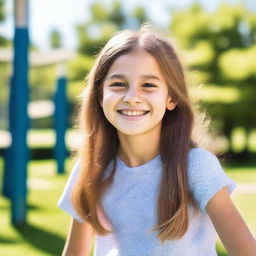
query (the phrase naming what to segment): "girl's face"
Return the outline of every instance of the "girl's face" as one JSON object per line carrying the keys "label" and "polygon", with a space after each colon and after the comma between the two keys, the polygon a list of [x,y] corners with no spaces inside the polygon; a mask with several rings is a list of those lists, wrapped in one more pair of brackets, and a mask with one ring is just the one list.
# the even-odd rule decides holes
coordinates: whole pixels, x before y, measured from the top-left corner
{"label": "girl's face", "polygon": [[160,134],[161,128],[161,122],[167,108],[170,110],[175,108],[175,104],[171,100],[171,98],[168,94],[168,90],[167,85],[161,73],[158,65],[154,57],[142,49],[138,49],[129,53],[119,56],[114,62],[110,68],[105,78],[103,85],[103,98],[101,104],[105,115],[108,121],[117,129],[119,136],[122,134],[130,136],[146,134]]}

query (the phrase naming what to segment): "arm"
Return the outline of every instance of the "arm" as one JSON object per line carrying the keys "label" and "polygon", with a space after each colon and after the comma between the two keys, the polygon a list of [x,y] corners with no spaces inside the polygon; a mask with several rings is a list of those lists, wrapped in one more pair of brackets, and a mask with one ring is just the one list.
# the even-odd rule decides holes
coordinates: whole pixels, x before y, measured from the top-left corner
{"label": "arm", "polygon": [[230,256],[244,256],[242,255],[251,256],[256,256],[256,241],[253,237],[244,221],[236,208],[232,202],[229,195],[227,188],[225,187],[217,193],[215,195],[208,203],[206,209],[211,220],[223,244],[227,250]]}
{"label": "arm", "polygon": [[63,256],[89,256],[91,251],[93,234],[93,229],[89,223],[85,222],[81,223],[77,221],[72,218],[68,236],[66,242],[62,255]]}

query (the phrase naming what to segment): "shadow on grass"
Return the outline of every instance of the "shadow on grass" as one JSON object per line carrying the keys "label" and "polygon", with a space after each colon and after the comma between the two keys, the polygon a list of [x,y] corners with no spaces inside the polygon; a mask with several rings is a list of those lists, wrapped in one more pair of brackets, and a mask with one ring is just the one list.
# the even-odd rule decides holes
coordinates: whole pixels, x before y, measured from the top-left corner
{"label": "shadow on grass", "polygon": [[64,246],[65,240],[61,237],[57,235],[41,229],[37,227],[30,224],[23,224],[15,226],[15,228],[24,239],[29,243],[40,250],[47,253],[56,255],[60,255],[62,250]]}
{"label": "shadow on grass", "polygon": [[35,211],[40,210],[45,208],[37,205],[35,205],[29,204],[28,206],[28,210],[33,211]]}
{"label": "shadow on grass", "polygon": [[[243,156],[243,154],[237,154],[235,155],[231,153],[227,153],[225,154],[219,157],[219,158],[223,164],[224,164],[228,167],[237,168],[246,167],[255,167],[256,165],[256,154],[250,154],[246,156]],[[253,169],[251,170],[255,171],[255,169]]]}
{"label": "shadow on grass", "polygon": [[[42,207],[37,205],[30,205],[32,204],[28,205],[27,210],[32,211],[37,211],[45,208]],[[10,205],[8,204],[4,204],[6,205],[1,205],[0,208],[0,210],[8,210],[10,209]]]}
{"label": "shadow on grass", "polygon": [[0,238],[0,244],[4,244],[2,243],[9,244],[14,244],[20,242],[18,240],[14,239],[9,239],[1,237]]}

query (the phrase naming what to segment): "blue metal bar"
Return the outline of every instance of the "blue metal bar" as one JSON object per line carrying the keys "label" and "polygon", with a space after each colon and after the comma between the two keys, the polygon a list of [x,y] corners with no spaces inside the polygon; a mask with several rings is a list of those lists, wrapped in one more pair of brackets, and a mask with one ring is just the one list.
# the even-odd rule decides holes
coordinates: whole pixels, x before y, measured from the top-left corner
{"label": "blue metal bar", "polygon": [[27,166],[29,155],[27,143],[27,133],[29,122],[27,111],[29,93],[28,80],[28,63],[29,33],[27,25],[28,23],[28,0],[15,0],[15,29],[13,45],[14,45],[13,70],[13,75],[11,80],[9,104],[9,127],[12,139],[11,145],[7,152],[5,168],[5,177],[4,192],[11,200],[11,220],[14,225],[24,223],[26,222],[27,204]]}
{"label": "blue metal bar", "polygon": [[[13,154],[12,153],[12,149],[11,144],[4,152],[4,166],[3,185],[2,192],[4,196],[9,197],[7,198],[11,199],[12,185],[12,172],[9,170],[12,170],[12,158]],[[11,77],[9,81],[10,90],[9,99],[8,111],[9,115],[9,119],[8,128],[10,132],[10,134],[13,134],[13,127],[10,127],[13,125],[13,121],[12,119],[14,116],[13,110],[13,106],[14,90],[12,90],[13,86],[13,78]]]}
{"label": "blue metal bar", "polygon": [[65,159],[67,155],[67,151],[65,141],[65,135],[67,127],[67,106],[66,89],[67,79],[64,77],[60,77],[57,81],[56,92],[54,98],[55,107],[54,120],[54,125],[56,137],[55,145],[54,149],[54,153],[57,165],[57,173],[61,174],[65,173]]}
{"label": "blue metal bar", "polygon": [[15,31],[14,44],[13,78],[12,88],[11,88],[13,96],[10,103],[11,107],[10,117],[12,137],[11,153],[12,153],[12,165],[10,170],[12,173],[12,191],[11,195],[12,209],[12,220],[13,224],[19,224],[26,221],[26,216],[27,176],[27,166],[29,154],[27,143],[27,133],[29,122],[27,111],[29,90],[28,85],[28,47],[29,43],[28,28],[24,28],[16,27]]}

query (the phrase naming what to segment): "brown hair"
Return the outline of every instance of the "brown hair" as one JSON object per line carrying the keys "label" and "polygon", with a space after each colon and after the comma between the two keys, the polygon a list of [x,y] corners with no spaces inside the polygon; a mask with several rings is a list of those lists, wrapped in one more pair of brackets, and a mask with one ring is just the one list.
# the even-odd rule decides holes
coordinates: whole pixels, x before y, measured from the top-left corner
{"label": "brown hair", "polygon": [[180,238],[186,231],[188,227],[188,211],[187,207],[190,202],[194,203],[188,189],[187,179],[188,153],[190,149],[198,145],[192,138],[192,130],[194,125],[195,113],[189,100],[183,68],[175,51],[168,41],[146,25],[138,31],[125,30],[115,34],[100,52],[87,78],[87,86],[84,91],[79,118],[79,122],[80,128],[84,136],[80,152],[80,165],[81,171],[72,195],[72,200],[75,208],[81,217],[87,220],[98,234],[104,235],[109,232],[102,225],[97,214],[97,206],[101,205],[101,199],[104,193],[112,183],[115,172],[116,165],[114,161],[113,169],[106,179],[104,175],[104,171],[109,164],[115,157],[117,153],[119,142],[116,130],[107,120],[99,103],[102,97],[102,87],[104,79],[110,67],[117,57],[123,54],[130,52],[139,47],[154,56],[163,74],[168,86],[169,92],[173,99],[177,104],[174,110],[170,111],[166,111],[162,121],[162,128],[160,142],[160,155],[162,162],[162,177],[158,199],[157,209],[158,215],[158,225],[153,230],[158,232],[157,237],[162,241],[167,239]]}

